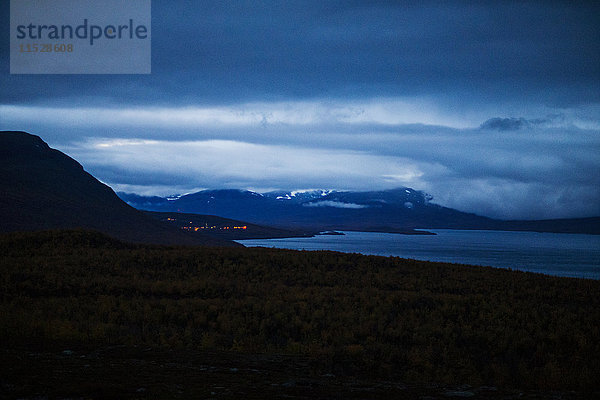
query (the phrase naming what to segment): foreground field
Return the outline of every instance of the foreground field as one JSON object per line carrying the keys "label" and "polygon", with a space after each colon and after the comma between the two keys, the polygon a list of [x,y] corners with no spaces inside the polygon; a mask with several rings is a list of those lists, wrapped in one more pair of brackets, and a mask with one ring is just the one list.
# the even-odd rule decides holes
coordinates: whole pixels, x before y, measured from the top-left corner
{"label": "foreground field", "polygon": [[600,370],[600,281],[557,278],[505,270],[329,252],[304,252],[262,249],[167,247],[124,244],[92,232],[49,232],[32,234],[14,234],[0,237],[0,337],[2,356],[0,393],[14,398],[27,396],[113,398],[263,397],[330,398],[336,395],[353,398],[475,396],[500,399],[534,390],[539,399],[554,389],[567,398],[596,392]]}

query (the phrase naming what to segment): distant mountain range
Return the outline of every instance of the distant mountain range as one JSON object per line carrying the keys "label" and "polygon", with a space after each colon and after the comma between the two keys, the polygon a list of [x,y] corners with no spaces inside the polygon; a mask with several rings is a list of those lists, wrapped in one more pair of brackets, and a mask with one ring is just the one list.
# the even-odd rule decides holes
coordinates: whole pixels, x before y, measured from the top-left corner
{"label": "distant mountain range", "polygon": [[[96,230],[125,241],[163,244],[238,245],[228,239],[304,236],[314,232],[334,230],[351,230],[414,233],[426,228],[527,230],[600,234],[600,218],[533,221],[500,221],[440,206],[431,202],[431,197],[420,191],[407,188],[373,192],[344,192],[327,190],[259,193],[242,190],[207,190],[183,196],[159,197],[147,197],[123,193],[118,196],[108,187],[86,172],[78,162],[57,150],[51,148],[39,137],[24,132],[2,131],[0,137],[0,232],[82,228]],[[165,214],[147,213],[138,210],[161,212]]]}
{"label": "distant mountain range", "polygon": [[135,208],[152,211],[209,214],[283,228],[318,230],[350,230],[413,233],[415,229],[483,229],[600,234],[600,217],[569,219],[520,221],[497,220],[441,206],[431,202],[432,197],[424,192],[404,187],[391,190],[362,192],[323,190],[260,193],[244,190],[207,190],[181,196],[159,197],[148,197],[125,193],[117,193],[121,198]]}
{"label": "distant mountain range", "polygon": [[80,228],[99,231],[118,239],[133,242],[164,244],[208,245],[237,245],[233,242],[216,238],[200,233],[192,235],[175,227],[157,220],[126,204],[108,187],[86,172],[79,163],[57,150],[51,148],[39,137],[24,132],[2,131],[0,137],[0,232],[47,230]]}

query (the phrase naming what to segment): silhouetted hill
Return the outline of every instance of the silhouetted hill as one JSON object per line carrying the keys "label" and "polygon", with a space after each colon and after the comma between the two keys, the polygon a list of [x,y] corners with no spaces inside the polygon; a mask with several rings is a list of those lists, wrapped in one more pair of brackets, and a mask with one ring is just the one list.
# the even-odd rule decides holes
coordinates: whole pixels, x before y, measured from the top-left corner
{"label": "silhouetted hill", "polygon": [[191,236],[173,227],[164,224],[131,207],[118,198],[112,190],[85,171],[78,162],[57,150],[51,148],[40,138],[25,132],[3,131],[0,136],[0,232],[80,228],[96,230],[125,241],[164,244],[184,244],[229,245],[234,243],[201,235]]}

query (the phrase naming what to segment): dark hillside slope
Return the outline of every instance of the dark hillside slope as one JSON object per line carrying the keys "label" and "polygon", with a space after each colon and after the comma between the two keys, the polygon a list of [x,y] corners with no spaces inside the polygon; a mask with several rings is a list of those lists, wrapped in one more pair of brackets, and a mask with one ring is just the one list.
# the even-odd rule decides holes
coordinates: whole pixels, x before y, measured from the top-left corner
{"label": "dark hillside slope", "polygon": [[57,150],[51,148],[37,136],[23,132],[3,131],[0,136],[0,232],[25,231],[71,228],[82,228],[96,230],[125,241],[164,244],[189,244],[224,245],[230,242],[200,236],[192,237],[186,233],[155,220],[129,206],[117,197],[113,191],[84,170],[78,162]]}

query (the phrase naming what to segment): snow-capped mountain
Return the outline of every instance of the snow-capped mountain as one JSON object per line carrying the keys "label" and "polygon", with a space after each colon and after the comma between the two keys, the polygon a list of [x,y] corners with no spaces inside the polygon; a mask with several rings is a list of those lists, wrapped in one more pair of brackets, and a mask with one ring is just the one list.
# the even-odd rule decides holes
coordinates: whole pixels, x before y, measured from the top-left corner
{"label": "snow-capped mountain", "polygon": [[403,187],[391,190],[362,192],[341,191],[320,189],[316,190],[303,190],[286,192],[280,191],[261,193],[243,190],[206,190],[183,196],[175,200],[152,197],[146,198],[141,196],[119,193],[122,199],[132,206],[149,211],[170,211],[217,215],[228,218],[241,219],[251,222],[276,226],[333,229],[363,229],[402,230],[420,227],[451,227],[463,224],[467,219],[471,225],[481,226],[489,219],[471,214],[463,213],[431,203],[432,197],[424,192]]}
{"label": "snow-capped mountain", "polygon": [[272,192],[264,193],[265,197],[272,198],[286,202],[294,203],[312,207],[317,206],[341,208],[354,208],[381,207],[384,205],[400,205],[408,208],[412,208],[416,205],[420,205],[425,204],[432,200],[432,196],[426,193],[409,188],[399,188],[393,190],[365,192],[339,191],[322,189],[314,190],[306,190],[286,192]]}
{"label": "snow-capped mountain", "polygon": [[173,198],[147,197],[123,193],[117,193],[121,198],[133,207],[145,210],[205,214],[246,221],[257,224],[285,228],[299,228],[317,230],[350,230],[404,232],[417,228],[423,228],[528,230],[554,232],[599,233],[599,218],[592,218],[573,220],[521,221],[500,221],[460,211],[435,204],[431,195],[411,188],[403,187],[389,190],[361,192],[326,190],[277,191],[265,193],[260,193],[244,190],[206,190]]}
{"label": "snow-capped mountain", "polygon": [[310,189],[308,190],[300,190],[287,192],[279,191],[268,192],[263,194],[264,196],[269,198],[273,198],[277,200],[287,201],[295,203],[303,203],[309,201],[317,200],[322,198],[330,194],[336,192],[332,190],[316,189]]}

